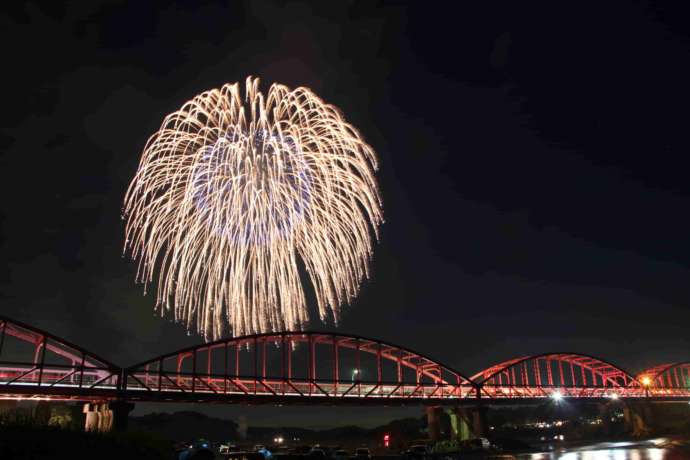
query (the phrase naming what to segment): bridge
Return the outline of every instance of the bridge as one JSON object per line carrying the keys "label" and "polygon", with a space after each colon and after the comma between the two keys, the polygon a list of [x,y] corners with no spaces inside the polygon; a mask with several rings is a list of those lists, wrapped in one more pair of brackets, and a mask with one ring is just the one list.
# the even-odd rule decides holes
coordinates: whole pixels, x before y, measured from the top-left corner
{"label": "bridge", "polygon": [[690,401],[690,362],[666,363],[632,374],[605,360],[584,354],[559,352],[519,357],[489,367],[470,377],[425,355],[395,344],[364,337],[328,332],[280,332],[225,339],[180,350],[128,367],[120,367],[97,355],[50,333],[0,315],[0,399],[97,401],[108,402],[115,408],[117,402],[157,401],[161,402],[350,404],[450,406],[454,407],[538,402],[548,398],[588,401],[618,399],[663,402]]}

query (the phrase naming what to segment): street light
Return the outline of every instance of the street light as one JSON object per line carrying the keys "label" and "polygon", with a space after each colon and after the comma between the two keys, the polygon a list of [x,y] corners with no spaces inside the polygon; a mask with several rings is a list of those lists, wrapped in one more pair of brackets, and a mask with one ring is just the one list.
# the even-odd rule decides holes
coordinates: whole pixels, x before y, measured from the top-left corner
{"label": "street light", "polygon": [[355,381],[355,378],[356,376],[358,381],[359,379],[360,370],[356,368],[352,370],[352,383],[356,382]]}
{"label": "street light", "polygon": [[555,401],[557,402],[562,400],[563,396],[560,391],[555,391],[555,392],[551,394],[551,398]]}

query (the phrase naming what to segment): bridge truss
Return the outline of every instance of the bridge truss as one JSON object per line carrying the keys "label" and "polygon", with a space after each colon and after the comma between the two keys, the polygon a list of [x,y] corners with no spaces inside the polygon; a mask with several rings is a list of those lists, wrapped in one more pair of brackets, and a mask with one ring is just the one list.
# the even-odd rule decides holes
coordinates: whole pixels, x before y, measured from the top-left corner
{"label": "bridge truss", "polygon": [[474,396],[476,386],[461,374],[423,355],[392,344],[362,337],[320,332],[288,332],[275,334],[266,334],[222,340],[165,355],[127,369],[125,373],[127,393],[149,399],[156,399],[160,397],[187,400],[202,396],[208,399],[256,399],[262,397],[269,401],[286,401],[308,398],[314,402],[319,400],[362,401],[394,401],[403,402],[468,398]]}
{"label": "bridge truss", "polygon": [[472,380],[480,386],[482,394],[486,397],[495,399],[536,398],[552,397],[589,398],[645,397],[645,388],[635,377],[618,367],[599,358],[581,354],[569,353],[550,353],[513,359],[493,366],[473,376]]}
{"label": "bridge truss", "polygon": [[606,398],[648,399],[662,401],[690,400],[690,362],[664,364],[646,370],[635,376],[601,358],[575,353],[550,353],[521,357],[494,365],[468,378],[461,373],[424,355],[400,346],[365,337],[324,332],[284,332],[225,339],[176,351],[124,369],[80,347],[40,329],[0,316],[0,399],[54,399],[92,401],[124,400],[145,401],[284,403],[294,402],[336,404],[340,403],[392,405],[401,404],[456,405],[477,404],[480,400],[491,404],[536,401],[548,398],[590,400]]}
{"label": "bridge truss", "polygon": [[660,397],[686,397],[690,395],[690,362],[679,362],[660,365],[641,372],[636,379],[645,386],[647,394]]}
{"label": "bridge truss", "polygon": [[116,394],[121,373],[120,368],[100,357],[43,330],[0,316],[0,399],[84,399],[85,394],[91,397],[111,397]]}

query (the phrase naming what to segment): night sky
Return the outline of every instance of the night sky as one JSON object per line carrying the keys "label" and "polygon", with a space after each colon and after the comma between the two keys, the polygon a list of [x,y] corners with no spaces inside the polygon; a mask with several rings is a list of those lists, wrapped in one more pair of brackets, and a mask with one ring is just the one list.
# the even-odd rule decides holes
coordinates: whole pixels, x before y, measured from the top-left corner
{"label": "night sky", "polygon": [[[551,351],[571,351],[599,355],[634,372],[660,362],[690,359],[687,325],[690,319],[690,187],[687,155],[690,150],[690,29],[681,2],[491,2],[225,2],[85,2],[11,2],[0,15],[3,93],[0,132],[0,313],[45,329],[126,366],[203,340],[153,314],[154,295],[134,283],[136,264],[123,256],[122,200],[145,143],[166,115],[199,92],[255,75],[266,89],[271,82],[310,87],[327,102],[338,105],[380,156],[379,178],[386,219],[372,265],[372,278],[363,285],[359,298],[346,309],[338,330],[391,341],[430,355],[469,375],[496,362],[520,355]],[[137,411],[192,409],[232,418],[244,412],[251,423],[323,426],[366,419],[369,424],[403,414],[401,410],[350,409],[336,416],[334,410],[140,405]],[[314,329],[333,329],[333,325],[314,322]]]}

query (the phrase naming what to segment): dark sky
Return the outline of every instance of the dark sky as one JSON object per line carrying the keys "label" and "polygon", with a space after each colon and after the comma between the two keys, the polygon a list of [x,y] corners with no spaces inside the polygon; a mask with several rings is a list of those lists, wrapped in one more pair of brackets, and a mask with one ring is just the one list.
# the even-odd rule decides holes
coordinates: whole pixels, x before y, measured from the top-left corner
{"label": "dark sky", "polygon": [[[688,153],[690,149],[690,28],[680,2],[410,2],[177,2],[86,2],[4,4],[0,22],[3,92],[0,131],[1,210],[0,233],[0,312],[53,332],[125,366],[202,340],[153,315],[154,297],[134,283],[136,265],[123,257],[122,199],[145,142],[166,115],[198,92],[255,75],[267,86],[273,81],[310,87],[326,101],[338,105],[378,153],[386,219],[373,263],[372,279],[364,284],[359,299],[346,309],[339,330],[389,340],[433,356],[467,374],[516,355],[565,350],[599,355],[634,371],[659,362],[689,359],[690,282]],[[216,415],[254,414],[249,423],[271,416],[314,425],[335,423],[332,410],[212,408]]]}

